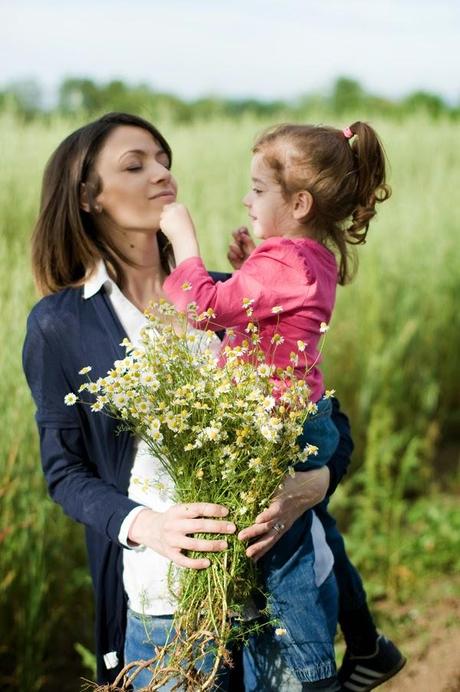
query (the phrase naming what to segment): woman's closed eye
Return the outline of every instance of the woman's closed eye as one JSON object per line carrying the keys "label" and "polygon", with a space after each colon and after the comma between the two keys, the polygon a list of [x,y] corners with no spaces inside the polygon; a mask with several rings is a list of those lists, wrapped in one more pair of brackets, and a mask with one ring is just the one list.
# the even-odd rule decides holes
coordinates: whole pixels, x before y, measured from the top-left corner
{"label": "woman's closed eye", "polygon": [[252,191],[256,194],[262,194],[263,190],[262,190],[258,188],[254,188],[253,186]]}

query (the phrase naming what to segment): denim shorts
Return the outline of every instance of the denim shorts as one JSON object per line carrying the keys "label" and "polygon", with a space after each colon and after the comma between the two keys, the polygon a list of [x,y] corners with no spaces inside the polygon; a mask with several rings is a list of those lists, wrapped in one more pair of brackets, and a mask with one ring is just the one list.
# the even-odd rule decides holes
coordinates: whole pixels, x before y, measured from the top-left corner
{"label": "denim shorts", "polygon": [[294,468],[298,471],[306,471],[319,468],[325,465],[330,459],[336,450],[339,442],[340,436],[337,428],[331,418],[332,410],[332,403],[330,398],[322,397],[316,404],[318,409],[316,414],[309,416],[304,424],[301,435],[297,439],[297,445],[303,450],[307,444],[313,445],[318,448],[317,454],[310,455],[306,461],[296,463]]}

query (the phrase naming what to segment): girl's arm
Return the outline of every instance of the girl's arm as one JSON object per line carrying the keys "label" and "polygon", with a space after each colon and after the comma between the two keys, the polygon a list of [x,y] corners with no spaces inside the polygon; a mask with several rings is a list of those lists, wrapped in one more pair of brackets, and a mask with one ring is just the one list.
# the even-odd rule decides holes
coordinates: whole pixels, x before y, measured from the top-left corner
{"label": "girl's arm", "polygon": [[192,257],[200,257],[200,252],[193,222],[187,208],[181,203],[176,202],[164,206],[160,219],[160,227],[162,231],[168,238],[172,245],[176,262],[178,264]]}
{"label": "girl's arm", "polygon": [[190,303],[195,303],[200,314],[212,309],[215,316],[214,325],[207,321],[200,322],[204,328],[218,329],[248,323],[247,307],[244,303],[244,299],[250,299],[254,322],[269,319],[276,319],[273,309],[281,306],[283,313],[303,307],[309,287],[304,267],[300,262],[295,250],[290,243],[281,243],[279,239],[267,240],[255,250],[239,271],[237,271],[225,282],[215,282],[209,275],[200,257],[195,254],[188,256],[195,241],[191,241],[189,235],[184,234],[187,252],[180,252],[181,245],[178,240],[179,234],[175,236],[168,231],[171,241],[176,237],[174,249],[179,251],[179,256],[182,260],[166,279],[163,286],[166,294],[179,310],[185,311]]}

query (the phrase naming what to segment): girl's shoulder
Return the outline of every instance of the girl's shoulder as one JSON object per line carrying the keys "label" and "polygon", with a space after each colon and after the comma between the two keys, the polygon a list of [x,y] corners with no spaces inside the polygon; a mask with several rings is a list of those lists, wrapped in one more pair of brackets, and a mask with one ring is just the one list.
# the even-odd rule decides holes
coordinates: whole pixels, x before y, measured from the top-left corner
{"label": "girl's shoulder", "polygon": [[315,276],[317,271],[326,271],[332,275],[337,274],[337,262],[334,254],[326,247],[321,243],[311,238],[305,237],[294,237],[278,236],[264,240],[256,249],[255,253],[264,254],[276,260],[288,263],[293,267],[305,272],[309,275],[311,279]]}

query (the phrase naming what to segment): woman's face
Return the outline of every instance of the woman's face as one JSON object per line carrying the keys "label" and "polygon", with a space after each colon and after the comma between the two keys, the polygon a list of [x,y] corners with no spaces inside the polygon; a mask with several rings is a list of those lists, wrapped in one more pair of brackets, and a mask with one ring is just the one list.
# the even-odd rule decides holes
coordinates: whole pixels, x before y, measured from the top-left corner
{"label": "woman's face", "polygon": [[158,231],[160,215],[164,205],[176,201],[177,185],[169,170],[170,162],[167,154],[148,131],[135,126],[119,125],[109,134],[96,160],[95,171],[102,181],[102,190],[95,200],[97,207],[101,210],[97,217],[98,222],[106,224],[111,228],[128,231]]}

